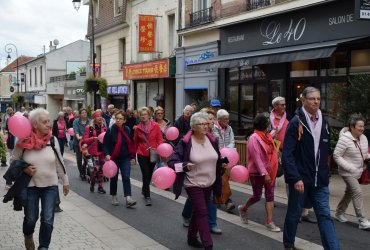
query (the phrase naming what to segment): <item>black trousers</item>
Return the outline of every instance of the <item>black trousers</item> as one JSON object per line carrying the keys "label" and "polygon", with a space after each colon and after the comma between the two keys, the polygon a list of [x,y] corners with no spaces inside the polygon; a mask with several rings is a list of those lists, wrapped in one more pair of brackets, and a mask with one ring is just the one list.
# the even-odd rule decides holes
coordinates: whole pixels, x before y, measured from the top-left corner
{"label": "black trousers", "polygon": [[86,174],[86,169],[87,163],[85,159],[83,159],[82,154],[80,150],[80,149],[79,145],[74,145],[74,147],[76,154],[76,159],[77,165],[80,175],[85,176]]}
{"label": "black trousers", "polygon": [[141,156],[143,155],[138,155],[138,163],[139,163],[142,174],[142,180],[143,184],[142,189],[142,194],[145,198],[150,197],[150,184],[154,168],[156,163],[151,163],[149,157]]}

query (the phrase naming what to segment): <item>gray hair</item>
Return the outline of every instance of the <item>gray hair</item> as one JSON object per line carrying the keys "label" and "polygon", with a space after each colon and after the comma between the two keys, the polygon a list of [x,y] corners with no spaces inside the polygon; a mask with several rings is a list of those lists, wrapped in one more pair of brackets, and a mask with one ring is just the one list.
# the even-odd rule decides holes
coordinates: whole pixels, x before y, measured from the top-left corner
{"label": "gray hair", "polygon": [[276,97],[272,100],[272,106],[274,107],[281,101],[285,101],[285,98],[280,96]]}
{"label": "gray hair", "polygon": [[208,121],[208,114],[204,112],[197,112],[193,114],[190,119],[190,126],[192,127],[196,124],[200,122],[201,119],[205,119],[203,120]]}
{"label": "gray hair", "polygon": [[307,95],[310,93],[315,92],[319,92],[320,94],[320,90],[314,87],[310,86],[308,87],[306,87],[302,92],[302,97],[307,98]]}
{"label": "gray hair", "polygon": [[350,130],[355,127],[358,121],[363,121],[365,123],[366,121],[364,117],[360,114],[356,114],[356,113],[351,115],[348,121],[348,125],[349,129]]}
{"label": "gray hair", "polygon": [[194,110],[194,108],[190,105],[186,105],[184,108],[183,112],[185,112],[185,110],[190,108],[193,112]]}
{"label": "gray hair", "polygon": [[58,117],[61,116],[65,117],[64,116],[64,112],[63,111],[59,111],[61,112],[58,112]]}
{"label": "gray hair", "polygon": [[109,109],[113,109],[114,107],[114,105],[113,104],[109,104],[107,108]]}
{"label": "gray hair", "polygon": [[229,117],[229,114],[225,109],[221,109],[217,111],[217,119],[219,119],[225,116],[228,117]]}
{"label": "gray hair", "polygon": [[38,124],[39,120],[39,117],[42,115],[48,116],[49,118],[49,112],[43,108],[37,108],[35,109],[30,112],[28,117],[32,125],[34,125]]}

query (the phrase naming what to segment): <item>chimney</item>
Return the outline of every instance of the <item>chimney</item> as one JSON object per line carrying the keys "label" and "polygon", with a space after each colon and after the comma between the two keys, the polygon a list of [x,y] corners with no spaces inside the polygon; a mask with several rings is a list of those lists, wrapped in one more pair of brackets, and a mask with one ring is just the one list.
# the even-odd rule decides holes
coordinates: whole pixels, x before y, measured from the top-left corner
{"label": "chimney", "polygon": [[49,50],[50,51],[52,51],[56,49],[56,46],[54,46],[52,41],[50,41]]}

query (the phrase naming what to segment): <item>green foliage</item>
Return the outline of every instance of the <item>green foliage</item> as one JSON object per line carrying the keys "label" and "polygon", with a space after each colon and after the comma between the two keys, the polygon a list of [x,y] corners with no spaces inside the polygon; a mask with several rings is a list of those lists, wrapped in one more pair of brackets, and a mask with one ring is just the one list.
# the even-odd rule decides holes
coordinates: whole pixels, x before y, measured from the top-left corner
{"label": "green foliage", "polygon": [[12,99],[15,104],[21,103],[20,104],[24,103],[24,99],[25,100],[23,95],[21,93],[17,92],[16,93],[12,95]]}
{"label": "green foliage", "polygon": [[330,131],[330,151],[333,152],[334,152],[335,147],[339,139],[339,137],[340,129],[335,128],[331,128]]}
{"label": "green foliage", "polygon": [[87,116],[91,118],[93,110],[91,106],[89,104],[86,109],[87,113]]}
{"label": "green foliage", "polygon": [[89,88],[88,83],[90,81],[95,81],[97,82],[99,86],[99,90],[100,96],[105,97],[105,98],[108,97],[107,88],[107,82],[105,78],[100,78],[88,77],[90,78],[85,78],[84,83],[84,88],[85,92],[91,92],[93,91]]}
{"label": "green foliage", "polygon": [[6,142],[2,140],[4,139],[2,138],[4,138],[2,133],[0,133],[0,159],[3,164],[5,162],[6,164],[6,148],[5,146]]}
{"label": "green foliage", "polygon": [[370,74],[361,74],[350,77],[348,85],[343,86],[335,89],[335,94],[337,101],[339,99],[338,104],[340,108],[340,117],[345,123],[351,114],[356,113],[361,113],[365,118],[368,122],[370,119]]}

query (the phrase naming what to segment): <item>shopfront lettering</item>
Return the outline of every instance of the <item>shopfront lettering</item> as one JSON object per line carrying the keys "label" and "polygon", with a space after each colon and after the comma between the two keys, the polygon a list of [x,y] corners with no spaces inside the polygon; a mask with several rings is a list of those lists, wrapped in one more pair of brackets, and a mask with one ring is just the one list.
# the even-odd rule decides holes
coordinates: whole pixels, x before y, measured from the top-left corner
{"label": "shopfront lettering", "polygon": [[244,36],[245,36],[243,33],[242,35],[238,35],[229,37],[227,39],[228,43],[232,43],[242,41],[244,41]]}
{"label": "shopfront lettering", "polygon": [[345,14],[347,15],[343,15],[332,17],[331,16],[328,20],[329,26],[342,24],[347,23],[353,22],[354,20],[354,15],[352,14]]}
{"label": "shopfront lettering", "polygon": [[296,22],[292,19],[290,19],[290,23],[288,28],[286,29],[288,30],[280,30],[282,29],[282,25],[278,22],[274,21],[269,22],[265,27],[264,23],[265,25],[264,21],[260,27],[260,33],[262,37],[267,38],[267,40],[263,41],[262,44],[263,46],[278,44],[283,41],[288,42],[292,40],[297,41],[301,39],[305,31],[306,27],[306,20],[305,18],[301,18]]}
{"label": "shopfront lettering", "polygon": [[188,65],[194,63],[202,61],[213,57],[214,55],[215,54],[209,51],[207,51],[201,54],[196,58],[191,58],[185,59],[184,63],[184,67],[186,71]]}

